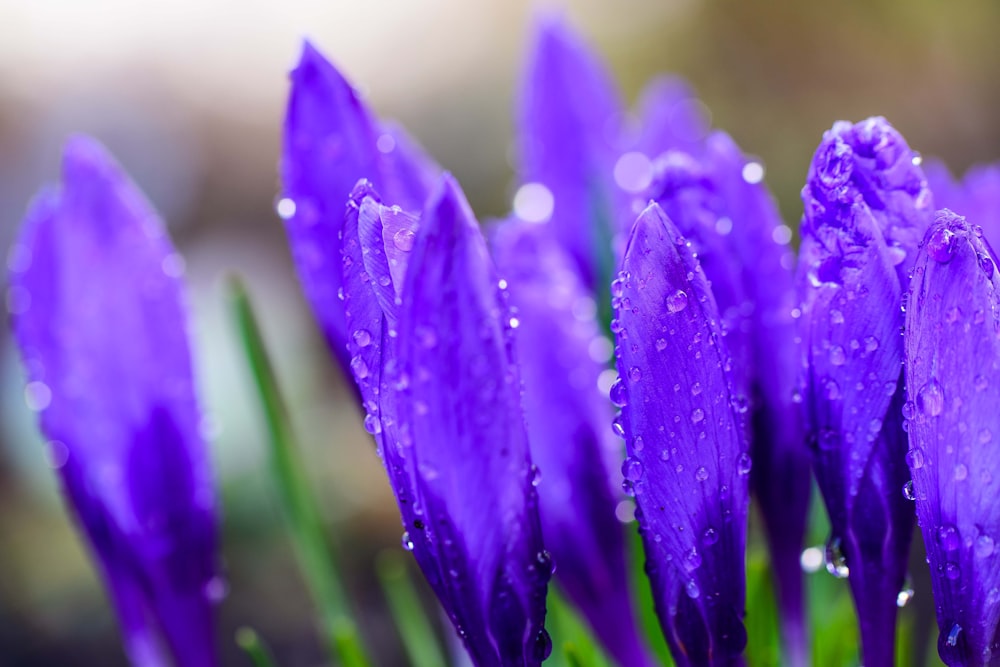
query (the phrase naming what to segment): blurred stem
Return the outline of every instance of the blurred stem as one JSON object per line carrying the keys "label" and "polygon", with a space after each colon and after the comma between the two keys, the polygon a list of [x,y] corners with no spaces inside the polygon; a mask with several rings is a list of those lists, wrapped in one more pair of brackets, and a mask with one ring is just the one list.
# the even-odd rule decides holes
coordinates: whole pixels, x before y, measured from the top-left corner
{"label": "blurred stem", "polygon": [[381,553],[376,562],[376,568],[379,580],[412,667],[439,667],[447,663],[438,643],[434,630],[428,620],[428,615],[420,600],[412,580],[409,575],[405,561],[399,553],[387,550]]}
{"label": "blurred stem", "polygon": [[257,632],[247,626],[239,629],[236,633],[235,639],[237,644],[248,656],[255,667],[275,667],[276,664],[270,652],[261,640]]}
{"label": "blurred stem", "polygon": [[274,371],[264,344],[256,316],[241,279],[235,277],[230,280],[229,289],[234,318],[262,405],[270,442],[271,469],[290,530],[294,548],[309,589],[317,604],[330,654],[346,667],[368,667],[370,663],[350,612],[344,587],[337,574],[335,558],[326,540],[317,505],[310,491],[304,468],[299,455],[287,408],[282,398]]}

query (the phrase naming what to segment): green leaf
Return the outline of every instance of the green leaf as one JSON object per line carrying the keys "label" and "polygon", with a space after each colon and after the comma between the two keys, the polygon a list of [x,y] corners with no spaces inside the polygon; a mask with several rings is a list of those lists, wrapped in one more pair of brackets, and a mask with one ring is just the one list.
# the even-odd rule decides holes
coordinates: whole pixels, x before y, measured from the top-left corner
{"label": "green leaf", "polygon": [[236,633],[235,640],[237,644],[247,655],[250,659],[254,667],[275,667],[276,664],[270,652],[261,640],[258,634],[252,628],[246,627],[242,627]]}
{"label": "green leaf", "polygon": [[270,444],[270,466],[298,560],[309,589],[317,605],[331,656],[347,667],[368,667],[371,663],[363,646],[348,605],[345,589],[337,574],[336,560],[327,541],[315,500],[311,492],[299,453],[287,408],[282,396],[254,311],[242,282],[236,277],[228,282],[233,317],[264,413]]}
{"label": "green leaf", "polygon": [[439,667],[446,664],[438,639],[428,619],[427,611],[423,606],[409,573],[406,561],[399,552],[387,550],[379,554],[376,563],[378,577],[400,636],[412,667]]}

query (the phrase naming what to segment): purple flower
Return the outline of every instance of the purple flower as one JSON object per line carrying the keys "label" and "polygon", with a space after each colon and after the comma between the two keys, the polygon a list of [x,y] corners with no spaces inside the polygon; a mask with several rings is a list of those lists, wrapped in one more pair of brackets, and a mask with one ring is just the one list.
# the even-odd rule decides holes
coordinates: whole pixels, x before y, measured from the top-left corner
{"label": "purple flower", "polygon": [[712,287],[720,313],[722,329],[731,355],[732,375],[740,411],[750,408],[754,465],[753,484],[763,512],[778,589],[788,664],[808,664],[808,654],[801,571],[798,565],[806,524],[810,487],[810,463],[803,439],[801,408],[792,401],[800,355],[792,312],[795,302],[789,229],[785,226],[762,180],[763,170],[760,164],[747,159],[728,135],[717,131],[701,144],[697,156],[672,149],[657,158],[648,195],[656,200],[690,243]]}
{"label": "purple flower", "polygon": [[519,97],[518,126],[518,174],[523,184],[541,185],[544,189],[522,189],[522,193],[531,193],[538,202],[529,201],[520,212],[515,199],[515,213],[532,221],[547,221],[552,234],[572,257],[585,285],[593,291],[606,282],[611,272],[611,242],[617,232],[615,216],[622,197],[614,186],[612,175],[618,152],[619,130],[624,110],[613,82],[603,65],[582,40],[555,17],[546,17],[538,23]]}
{"label": "purple flower", "polygon": [[338,260],[344,205],[355,183],[361,178],[367,178],[392,201],[408,210],[418,210],[440,170],[399,127],[380,123],[367,108],[359,95],[341,75],[309,42],[305,42],[299,63],[291,74],[292,83],[285,120],[281,173],[284,192],[278,206],[278,213],[285,221],[294,260],[304,291],[331,349],[345,370],[349,361],[346,350],[347,334],[341,290],[341,274]]}
{"label": "purple flower", "polygon": [[176,663],[195,667],[215,665],[213,593],[217,588],[216,501],[208,450],[199,429],[202,416],[195,394],[186,326],[187,312],[180,275],[183,267],[152,207],[104,148],[91,139],[77,136],[65,146],[62,186],[43,190],[32,204],[12,254],[10,281],[14,332],[27,370],[29,396],[34,396],[43,433],[66,457],[59,469],[64,495],[88,539],[120,621],[127,653],[135,665],[159,665],[170,660],[161,647],[165,645]]}
{"label": "purple flower", "polygon": [[520,378],[512,354],[511,321],[485,241],[458,185],[446,174],[435,187],[419,217],[382,205],[368,183],[360,183],[352,195],[344,225],[342,265],[350,365],[368,414],[366,426],[375,436],[405,523],[404,546],[413,553],[477,665],[539,665],[552,647],[544,627],[546,586],[552,570],[551,556],[543,548],[531,460],[520,402]]}
{"label": "purple flower", "polygon": [[882,118],[872,118],[855,125],[839,122],[826,132],[813,160],[802,196],[805,205],[798,278],[802,296],[801,319],[805,365],[803,396],[816,473],[833,528],[827,556],[830,572],[849,577],[861,628],[863,662],[872,665],[892,664],[897,594],[904,581],[913,513],[901,490],[908,477],[905,463],[906,437],[901,427],[902,299],[931,210],[931,197],[917,159],[901,135]]}
{"label": "purple flower", "polygon": [[934,195],[936,206],[957,211],[982,227],[987,238],[1000,243],[1000,164],[980,165],[969,169],[961,181],[956,182],[944,164],[937,161],[929,161],[925,167],[929,186]]}
{"label": "purple flower", "polygon": [[[599,330],[595,302],[578,278],[573,261],[540,225],[512,219],[500,225],[493,235],[492,252],[509,287],[510,302],[517,320],[516,349],[524,385],[523,400],[533,460],[542,471],[538,490],[545,543],[557,562],[556,580],[581,612],[609,652],[621,664],[637,667],[652,663],[641,640],[631,604],[622,525],[614,514],[620,491],[620,444],[611,431],[612,407],[606,394],[597,385],[611,347]],[[612,492],[612,479],[616,479],[617,493]]]}
{"label": "purple flower", "polygon": [[947,211],[940,211],[928,232],[914,269],[906,316],[905,359],[908,429],[911,447],[905,457],[913,477],[911,490],[928,554],[940,633],[938,644],[941,657],[949,666],[995,665],[1000,654],[1000,580],[996,563],[1000,553],[1000,506],[996,502],[994,486],[1000,478],[995,438],[1000,438],[1000,277],[996,269],[997,257],[982,236],[982,229]]}
{"label": "purple flower", "polygon": [[688,243],[658,205],[652,203],[637,219],[627,246],[620,275],[611,287],[617,315],[612,327],[616,335],[619,382],[611,389],[614,400],[623,409],[614,426],[625,439],[628,455],[621,470],[637,504],[636,514],[646,553],[646,569],[651,581],[656,610],[673,655],[679,665],[738,665],[747,637],[743,622],[745,595],[745,551],[750,461],[742,416],[730,377],[731,365],[721,331],[719,313],[705,276]]}

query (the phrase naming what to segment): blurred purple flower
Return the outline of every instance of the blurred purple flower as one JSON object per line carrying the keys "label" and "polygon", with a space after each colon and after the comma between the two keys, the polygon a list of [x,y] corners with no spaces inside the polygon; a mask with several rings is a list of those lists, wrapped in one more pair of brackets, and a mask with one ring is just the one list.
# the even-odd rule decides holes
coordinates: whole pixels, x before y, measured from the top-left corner
{"label": "blurred purple flower", "polygon": [[790,229],[785,226],[763,182],[763,166],[746,158],[728,135],[718,131],[701,142],[697,155],[671,149],[658,157],[653,164],[653,179],[645,194],[656,201],[689,242],[712,287],[719,310],[721,329],[726,341],[738,410],[751,413],[751,446],[755,463],[752,480],[765,520],[778,595],[788,665],[804,665],[810,663],[804,605],[802,573],[798,563],[805,531],[810,491],[810,461],[804,442],[801,407],[792,401],[800,356],[792,312],[795,305]]}
{"label": "blurred purple flower", "polygon": [[1000,534],[1000,509],[992,487],[1000,477],[1000,465],[994,439],[1000,436],[1000,278],[996,268],[997,257],[982,236],[982,229],[947,211],[940,211],[930,229],[914,269],[906,316],[906,387],[909,401],[906,405],[910,446],[906,459],[913,476],[912,491],[929,560],[940,631],[938,645],[941,658],[950,666],[995,665],[1000,657],[1000,573],[997,568]]}
{"label": "blurred purple flower", "polygon": [[987,239],[1000,243],[1000,164],[978,165],[968,170],[962,180],[957,182],[943,163],[931,160],[924,165],[929,186],[934,195],[935,206],[957,211],[980,226],[983,230]]}
{"label": "blurred purple flower", "polygon": [[477,665],[539,665],[552,647],[544,627],[546,586],[552,571],[551,557],[543,548],[532,465],[520,402],[520,377],[513,358],[510,317],[480,230],[457,184],[446,174],[435,187],[419,217],[382,205],[370,185],[361,182],[352,194],[344,226],[342,265],[350,366],[368,413],[364,425],[375,436],[398,501],[405,529],[404,546],[412,552]]}
{"label": "blurred purple flower", "polygon": [[610,343],[601,333],[596,317],[596,303],[579,279],[571,257],[539,225],[511,219],[498,226],[492,236],[492,248],[500,273],[509,284],[509,298],[518,323],[515,339],[518,361],[524,383],[523,401],[533,459],[542,473],[538,487],[542,525],[546,544],[557,562],[556,580],[610,653],[622,665],[639,666],[653,664],[644,646],[632,608],[622,523],[614,516],[621,485],[614,493],[612,484],[621,459],[620,444],[611,431],[612,405],[597,383],[610,351]]}
{"label": "blurred purple flower", "polygon": [[646,570],[651,580],[656,610],[677,665],[737,665],[748,638],[744,627],[746,522],[748,507],[748,480],[751,467],[743,418],[731,379],[731,361],[723,339],[717,307],[705,275],[690,246],[655,202],[638,217],[626,248],[622,269],[612,288],[616,317],[611,328],[615,331],[619,381],[612,389],[612,398],[623,410],[614,427],[625,438],[628,455],[621,470],[637,504],[636,514],[646,553]]}
{"label": "blurred purple flower", "polygon": [[440,170],[413,140],[399,127],[379,122],[368,109],[359,95],[335,68],[308,42],[304,42],[300,62],[291,73],[291,89],[286,113],[281,164],[281,175],[284,191],[277,205],[278,213],[285,221],[294,260],[306,296],[330,347],[346,372],[349,359],[346,351],[347,335],[341,291],[342,286],[339,262],[340,233],[345,203],[355,184],[361,178],[369,179],[389,200],[408,210],[419,210]]}
{"label": "blurred purple flower", "polygon": [[882,118],[872,118],[855,125],[841,121],[826,132],[812,162],[802,195],[804,206],[798,280],[802,296],[801,327],[804,345],[804,398],[809,437],[814,452],[815,470],[831,521],[832,533],[827,555],[829,571],[840,576],[848,576],[860,623],[864,664],[892,664],[898,592],[904,580],[914,512],[900,490],[909,478],[905,463],[906,437],[901,424],[902,303],[904,291],[932,210],[931,195],[916,157],[900,134]]}
{"label": "blurred purple flower", "polygon": [[66,498],[89,541],[120,621],[127,653],[135,666],[161,665],[172,661],[194,667],[215,665],[214,608],[220,585],[217,575],[216,501],[209,455],[200,427],[202,416],[195,394],[186,325],[187,313],[180,276],[184,267],[150,204],[100,144],[79,136],[65,146],[62,186],[42,190],[30,208],[10,262],[13,326],[30,382],[26,391],[40,413],[41,430],[61,454],[59,470]]}

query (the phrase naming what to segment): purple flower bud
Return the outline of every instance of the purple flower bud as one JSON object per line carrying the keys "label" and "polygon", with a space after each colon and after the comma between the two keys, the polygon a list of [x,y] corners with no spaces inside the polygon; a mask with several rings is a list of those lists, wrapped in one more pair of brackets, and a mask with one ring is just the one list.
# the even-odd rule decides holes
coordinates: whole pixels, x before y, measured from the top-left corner
{"label": "purple flower bud", "polygon": [[612,408],[605,393],[599,389],[599,378],[611,354],[611,342],[601,334],[596,317],[597,306],[578,278],[573,262],[540,226],[511,219],[499,225],[493,236],[493,251],[518,321],[515,343],[524,386],[523,400],[533,460],[540,470],[538,486],[542,524],[546,545],[558,563],[557,580],[613,657],[622,665],[654,665],[642,643],[631,604],[622,527],[614,512],[621,493],[621,442],[611,431]]}
{"label": "purple flower bud", "polygon": [[10,270],[11,291],[18,295],[12,325],[28,373],[28,388],[45,436],[65,454],[59,472],[65,497],[86,536],[117,613],[130,659],[138,666],[171,662],[198,667],[215,666],[214,609],[219,585],[216,555],[216,500],[209,454],[200,427],[203,418],[195,394],[181,277],[183,267],[152,207],[103,147],[87,137],[75,137],[65,146],[62,186],[41,191],[27,215],[15,251],[20,260]]}
{"label": "purple flower bud", "polygon": [[1000,550],[1000,508],[995,500],[994,486],[1000,478],[1000,463],[994,439],[1000,437],[1000,275],[995,269],[996,255],[982,237],[980,229],[948,211],[940,211],[928,232],[914,269],[906,317],[906,390],[910,402],[908,426],[910,448],[907,459],[913,478],[913,493],[928,555],[940,631],[939,654],[949,666],[994,664],[1000,654],[1000,578],[996,563]]}
{"label": "purple flower bud", "polygon": [[380,204],[370,186],[362,182],[355,188],[344,224],[342,265],[351,369],[368,412],[366,423],[378,442],[404,522],[406,548],[411,549],[476,664],[538,665],[548,656],[552,646],[544,627],[546,587],[554,566],[542,543],[532,462],[520,404],[520,378],[512,356],[511,317],[500,297],[497,277],[478,226],[457,184],[447,174],[434,189],[419,218]]}
{"label": "purple flower bud", "polygon": [[830,562],[831,571],[848,573],[860,623],[864,663],[891,664],[893,656],[897,594],[903,584],[912,525],[912,509],[900,490],[908,478],[904,460],[906,437],[901,426],[902,394],[900,390],[902,351],[902,296],[930,215],[932,199],[914,154],[899,133],[882,118],[873,118],[854,125],[842,121],[826,132],[813,160],[803,194],[804,208],[799,268],[805,372],[803,397],[816,474],[832,523],[831,553],[841,553],[845,562]]}
{"label": "purple flower bud", "polygon": [[430,158],[397,126],[379,124],[357,93],[335,68],[309,43],[305,41],[299,63],[291,74],[292,83],[285,120],[281,173],[284,190],[277,212],[284,219],[296,267],[306,296],[333,352],[346,372],[351,362],[345,348],[348,333],[345,322],[339,248],[345,201],[358,179],[367,178],[392,201],[409,210],[416,210],[421,206],[439,170]]}
{"label": "purple flower bud", "polygon": [[620,275],[621,295],[616,311],[618,370],[625,388],[621,419],[628,457],[623,470],[637,503],[636,515],[644,545],[657,613],[675,660],[681,665],[729,664],[739,659],[747,639],[743,621],[745,598],[744,562],[750,462],[742,414],[735,409],[729,359],[719,322],[719,313],[706,278],[688,243],[658,205],[652,203],[637,219],[626,250]]}

